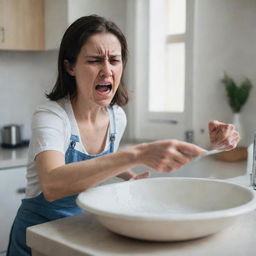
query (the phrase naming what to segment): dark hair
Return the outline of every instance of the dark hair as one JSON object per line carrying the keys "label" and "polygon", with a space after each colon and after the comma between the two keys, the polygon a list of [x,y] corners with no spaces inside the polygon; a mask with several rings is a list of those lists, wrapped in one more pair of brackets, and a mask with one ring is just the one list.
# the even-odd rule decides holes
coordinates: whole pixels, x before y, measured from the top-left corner
{"label": "dark hair", "polygon": [[[115,23],[104,18],[96,15],[91,15],[89,16],[85,16],[80,18],[70,25],[64,34],[60,46],[58,60],[58,76],[55,84],[52,90],[49,94],[46,94],[46,97],[54,101],[58,100],[68,95],[72,98],[75,96],[77,91],[75,78],[67,73],[64,63],[64,60],[68,60],[71,65],[75,64],[77,60],[77,57],[81,49],[88,39],[90,37],[95,34],[107,32],[111,33],[117,37],[121,45],[121,51],[123,66],[125,67],[127,60],[128,55],[127,42],[125,37],[121,31]],[[128,93],[123,82],[123,76],[122,76],[120,84],[112,100],[110,105],[116,104],[120,106],[127,104],[128,100]]]}

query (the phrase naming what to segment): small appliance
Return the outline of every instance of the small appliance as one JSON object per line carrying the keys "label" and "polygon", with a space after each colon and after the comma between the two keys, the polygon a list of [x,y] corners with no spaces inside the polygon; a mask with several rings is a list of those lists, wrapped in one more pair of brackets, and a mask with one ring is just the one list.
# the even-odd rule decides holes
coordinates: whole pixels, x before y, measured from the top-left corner
{"label": "small appliance", "polygon": [[4,148],[14,148],[24,146],[28,144],[28,141],[24,141],[22,140],[21,131],[21,125],[14,124],[10,124],[3,127],[1,132],[2,134],[2,142],[1,146]]}

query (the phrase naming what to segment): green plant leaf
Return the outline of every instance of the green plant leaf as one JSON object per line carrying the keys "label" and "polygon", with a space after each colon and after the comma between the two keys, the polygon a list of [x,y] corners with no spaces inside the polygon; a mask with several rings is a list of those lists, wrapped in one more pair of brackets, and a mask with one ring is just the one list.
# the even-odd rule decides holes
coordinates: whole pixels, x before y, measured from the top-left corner
{"label": "green plant leaf", "polygon": [[251,81],[247,78],[242,82],[240,86],[237,85],[234,80],[225,73],[224,72],[224,76],[221,81],[223,85],[224,85],[226,90],[229,103],[230,106],[233,112],[237,113],[241,111],[241,109],[246,102],[249,96],[250,92],[251,88],[252,90],[252,85]]}

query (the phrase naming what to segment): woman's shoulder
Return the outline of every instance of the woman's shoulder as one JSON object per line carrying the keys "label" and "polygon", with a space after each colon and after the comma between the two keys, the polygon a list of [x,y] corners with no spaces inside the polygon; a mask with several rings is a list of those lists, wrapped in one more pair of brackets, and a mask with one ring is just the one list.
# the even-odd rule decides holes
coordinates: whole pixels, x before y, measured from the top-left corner
{"label": "woman's shoulder", "polygon": [[34,112],[34,114],[41,112],[47,112],[55,114],[61,117],[65,117],[67,114],[64,107],[65,103],[64,104],[65,100],[63,98],[62,100],[56,101],[54,101],[48,100],[41,104],[37,106]]}
{"label": "woman's shoulder", "polygon": [[124,130],[126,126],[127,122],[126,114],[122,107],[121,107],[117,105],[113,105],[111,108],[113,109],[115,120],[117,127],[118,128],[121,130]]}
{"label": "woman's shoulder", "polygon": [[66,112],[61,103],[53,101],[46,101],[46,102],[37,106],[34,112],[31,123],[31,138],[29,150],[29,162],[33,162],[36,155],[43,151],[48,150],[54,150],[62,152],[64,154],[68,146],[71,133],[71,129],[69,121]]}
{"label": "woman's shoulder", "polygon": [[65,105],[63,100],[57,101],[52,101],[48,100],[45,102],[37,106],[33,114],[32,121],[32,127],[36,127],[47,126],[47,125],[52,126],[70,126],[68,116],[64,106],[66,106]]}
{"label": "woman's shoulder", "polygon": [[114,112],[116,118],[121,118],[126,120],[126,114],[122,107],[121,107],[117,105],[113,105],[112,108]]}

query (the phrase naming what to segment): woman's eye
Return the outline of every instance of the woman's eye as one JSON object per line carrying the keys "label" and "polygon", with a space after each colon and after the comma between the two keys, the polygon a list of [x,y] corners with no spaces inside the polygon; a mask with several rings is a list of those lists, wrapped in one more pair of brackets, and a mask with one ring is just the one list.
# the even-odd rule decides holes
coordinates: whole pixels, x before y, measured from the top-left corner
{"label": "woman's eye", "polygon": [[[104,62],[104,60],[99,60],[101,59],[97,60],[88,60],[87,62],[91,64],[96,64]],[[114,64],[116,64],[122,61],[119,59],[111,59],[110,58],[109,63]]]}
{"label": "woman's eye", "polygon": [[110,61],[110,62],[115,63],[119,63],[121,61],[118,59],[113,59],[111,60]]}
{"label": "woman's eye", "polygon": [[88,63],[99,63],[101,61],[99,60],[89,60]]}

